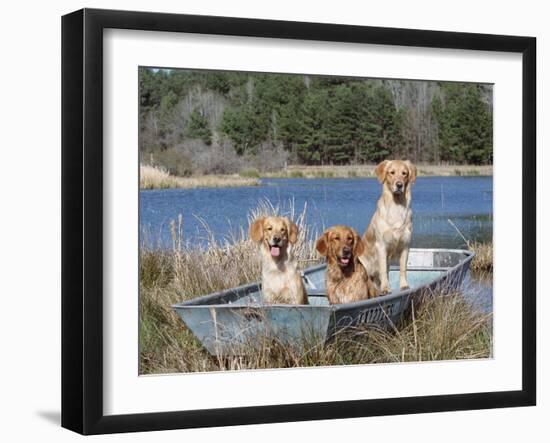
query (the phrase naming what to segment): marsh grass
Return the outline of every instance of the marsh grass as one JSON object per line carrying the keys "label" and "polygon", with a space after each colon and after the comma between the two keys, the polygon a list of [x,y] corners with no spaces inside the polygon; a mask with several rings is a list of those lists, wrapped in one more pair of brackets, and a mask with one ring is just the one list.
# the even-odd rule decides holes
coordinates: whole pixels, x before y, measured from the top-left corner
{"label": "marsh grass", "polygon": [[[183,217],[171,222],[172,248],[168,250],[143,246],[140,252],[140,374],[148,374],[299,367],[481,358],[490,357],[492,350],[492,324],[490,315],[480,313],[458,293],[442,296],[431,296],[413,305],[410,314],[399,324],[386,328],[372,326],[349,329],[340,333],[330,342],[323,346],[313,345],[298,349],[290,347],[273,337],[265,337],[250,356],[211,357],[202,347],[171,308],[173,304],[199,296],[260,280],[260,264],[256,246],[248,238],[247,232],[242,229],[220,242],[216,242],[206,224],[208,244],[203,248],[187,246],[183,237]],[[314,243],[318,233],[310,229],[306,222],[307,206],[299,214],[292,203],[286,208],[271,205],[267,200],[248,215],[249,222],[263,215],[287,215],[298,224],[300,231],[296,252],[301,269],[319,262]],[[488,262],[493,259],[488,246],[477,245],[478,250],[487,252],[480,255],[479,262],[472,263],[472,268],[489,272]]]}
{"label": "marsh grass", "polygon": [[478,278],[485,278],[488,274],[492,275],[493,269],[493,242],[483,242],[468,240],[452,220],[448,219],[449,224],[454,228],[463,240],[468,249],[476,253],[470,265],[470,269]]}
{"label": "marsh grass", "polygon": [[233,175],[208,175],[185,177],[174,176],[164,169],[159,167],[146,165],[140,165],[140,189],[157,189],[180,188],[217,187],[260,186],[260,181],[257,177]]}
{"label": "marsh grass", "polygon": [[352,328],[339,332],[334,339],[325,345],[309,342],[302,347],[292,347],[274,337],[260,337],[248,355],[220,356],[211,356],[198,342],[171,311],[159,312],[159,303],[172,303],[172,298],[165,299],[157,292],[153,293],[147,292],[144,296],[157,307],[149,314],[155,316],[146,320],[141,328],[142,347],[140,372],[144,374],[282,368],[368,364],[487,358],[492,357],[492,328],[491,315],[479,313],[472,308],[460,293],[426,299],[411,309],[411,314],[400,323],[389,328],[382,328],[374,325]]}
{"label": "marsh grass", "polygon": [[468,246],[475,254],[470,267],[472,271],[477,274],[492,274],[493,270],[493,242],[468,242]]}
{"label": "marsh grass", "polygon": [[[300,166],[292,165],[283,170],[279,171],[260,173],[260,176],[268,178],[356,178],[375,177],[374,172],[376,165],[336,165],[314,166]],[[491,165],[435,165],[419,164],[417,167],[419,176],[489,176],[493,174],[493,169]]]}

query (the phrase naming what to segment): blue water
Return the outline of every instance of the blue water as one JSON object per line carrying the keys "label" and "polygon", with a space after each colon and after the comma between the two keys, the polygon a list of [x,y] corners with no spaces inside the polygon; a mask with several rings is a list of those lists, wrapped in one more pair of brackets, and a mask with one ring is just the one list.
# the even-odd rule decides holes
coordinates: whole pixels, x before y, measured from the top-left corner
{"label": "blue water", "polygon": [[[355,179],[262,179],[262,186],[233,188],[214,188],[155,190],[140,191],[140,211],[141,241],[150,246],[170,247],[172,243],[170,231],[170,221],[178,218],[179,213],[183,216],[183,232],[184,242],[192,246],[204,246],[208,235],[203,223],[207,224],[216,241],[221,241],[242,228],[248,228],[247,216],[262,200],[268,200],[274,205],[279,205],[288,216],[292,201],[296,212],[300,213],[307,203],[307,223],[319,232],[334,224],[344,224],[354,227],[360,234],[364,232],[375,209],[381,186],[375,179]],[[413,234],[412,247],[463,247],[465,242],[448,220],[452,221],[467,239],[483,241],[492,238],[492,177],[419,177],[413,188]]]}

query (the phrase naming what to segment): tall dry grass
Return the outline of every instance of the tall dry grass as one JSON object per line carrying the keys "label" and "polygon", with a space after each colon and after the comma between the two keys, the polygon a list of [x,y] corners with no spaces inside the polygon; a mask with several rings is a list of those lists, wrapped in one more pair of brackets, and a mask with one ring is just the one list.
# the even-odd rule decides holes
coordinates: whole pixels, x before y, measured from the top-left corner
{"label": "tall dry grass", "polygon": [[226,187],[249,186],[256,186],[261,183],[257,178],[243,177],[236,175],[209,175],[186,177],[180,177],[174,176],[164,169],[160,167],[141,164],[140,167],[140,188],[145,189],[191,188],[206,187]]}
{"label": "tall dry grass", "polygon": [[474,252],[475,254],[470,266],[471,271],[476,275],[483,278],[489,274],[492,274],[493,270],[493,245],[492,241],[486,242],[473,241],[465,237],[465,236],[451,219],[448,219],[448,223],[454,228],[463,240],[468,249]]}
{"label": "tall dry grass", "polygon": [[468,242],[468,246],[475,254],[470,267],[472,271],[477,274],[492,274],[493,270],[493,242]]}
{"label": "tall dry grass", "polygon": [[492,316],[475,311],[465,300],[461,293],[428,299],[418,306],[413,306],[412,315],[390,329],[381,328],[373,325],[344,330],[324,346],[318,344],[301,348],[291,347],[273,337],[264,337],[260,344],[256,343],[251,354],[243,356],[210,356],[172,312],[164,312],[162,323],[155,327],[149,319],[142,328],[142,340],[140,372],[144,374],[238,370],[304,367],[428,361],[488,358],[492,357]]}
{"label": "tall dry grass", "polygon": [[[248,238],[246,230],[242,229],[222,242],[216,242],[211,232],[206,247],[200,248],[187,246],[182,235],[184,221],[181,217],[171,223],[173,243],[170,250],[142,247],[140,254],[140,374],[206,371],[362,364],[371,363],[479,358],[491,356],[492,344],[491,316],[479,313],[459,294],[442,297],[433,297],[414,307],[412,316],[390,330],[373,327],[364,327],[342,333],[325,346],[315,346],[302,351],[291,348],[272,339],[266,340],[258,350],[249,356],[216,358],[209,355],[183,324],[171,307],[175,303],[198,296],[259,280],[261,271],[256,246]],[[314,243],[318,233],[311,230],[306,221],[307,207],[298,213],[292,204],[285,210],[266,201],[249,214],[249,222],[263,215],[287,215],[297,223],[300,232],[296,249],[300,267],[305,268],[319,262]]]}
{"label": "tall dry grass", "polygon": [[[141,363],[140,368],[142,373],[203,370],[208,359],[206,354],[186,329],[171,308],[172,304],[198,296],[259,280],[261,272],[257,246],[249,239],[246,231],[241,229],[222,242],[217,242],[209,230],[207,247],[190,247],[185,242],[182,235],[184,219],[180,217],[171,223],[172,239],[172,250],[142,247],[140,251],[140,343]],[[299,265],[303,268],[319,261],[315,249],[316,232],[311,230],[306,223],[307,206],[298,214],[292,202],[287,210],[264,201],[248,217],[250,222],[261,216],[272,215],[280,215],[289,216],[299,226],[299,234],[295,252]]]}
{"label": "tall dry grass", "polygon": [[[376,165],[338,165],[308,166],[292,165],[283,170],[271,172],[266,172],[259,174],[263,177],[270,178],[344,178],[367,177],[374,177]],[[417,164],[418,176],[490,176],[494,173],[492,165],[448,165],[426,164]]]}

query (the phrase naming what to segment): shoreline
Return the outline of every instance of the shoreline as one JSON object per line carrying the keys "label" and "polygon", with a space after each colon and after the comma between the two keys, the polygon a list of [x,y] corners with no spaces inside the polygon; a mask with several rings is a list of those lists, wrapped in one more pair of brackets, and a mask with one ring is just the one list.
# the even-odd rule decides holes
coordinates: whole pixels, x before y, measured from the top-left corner
{"label": "shoreline", "polygon": [[[176,176],[161,168],[144,165],[140,165],[140,190],[178,189],[238,187],[261,186],[261,179],[280,178],[309,179],[337,179],[360,178],[376,178],[374,172],[376,165],[329,166],[304,166],[292,165],[284,170],[273,172],[260,172],[256,170],[249,170],[243,171],[239,174],[215,175],[201,175],[186,177]],[[493,165],[424,165],[417,165],[417,176],[422,177],[480,177],[493,175]]]}
{"label": "shoreline", "polygon": [[[351,165],[341,166],[337,165],[317,166],[308,166],[290,165],[286,170],[274,172],[258,173],[258,178],[375,178],[374,172],[376,165]],[[439,165],[417,164],[417,175],[420,176],[448,177],[453,176],[493,176],[493,165]]]}

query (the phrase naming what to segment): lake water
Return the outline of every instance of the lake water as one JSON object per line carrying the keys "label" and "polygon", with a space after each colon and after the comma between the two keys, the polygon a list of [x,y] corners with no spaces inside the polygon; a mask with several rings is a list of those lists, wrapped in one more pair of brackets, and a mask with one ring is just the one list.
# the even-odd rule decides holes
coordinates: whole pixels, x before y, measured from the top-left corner
{"label": "lake water", "polygon": [[[183,234],[185,242],[192,245],[204,245],[208,234],[204,221],[217,241],[222,241],[231,234],[248,227],[248,215],[262,201],[266,200],[281,207],[287,215],[293,205],[298,214],[307,206],[307,223],[319,232],[334,224],[344,224],[354,227],[361,235],[367,226],[375,209],[381,186],[375,179],[262,179],[262,186],[253,187],[149,190],[140,192],[140,222],[143,241],[152,246],[170,247],[172,243],[169,224],[181,214],[183,218]],[[450,219],[467,239],[484,241],[492,238],[492,177],[419,177],[413,188],[413,247],[463,247],[465,242],[449,221]]]}

